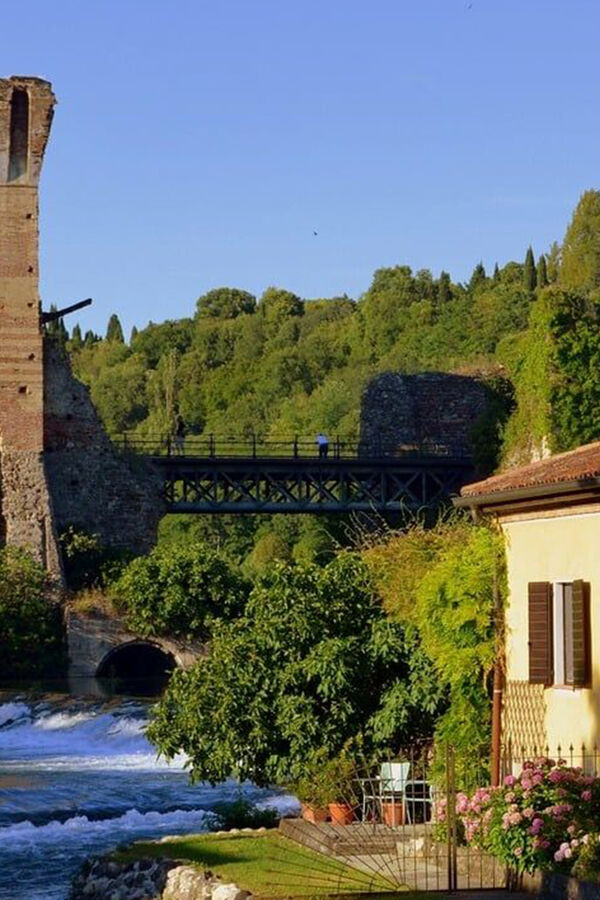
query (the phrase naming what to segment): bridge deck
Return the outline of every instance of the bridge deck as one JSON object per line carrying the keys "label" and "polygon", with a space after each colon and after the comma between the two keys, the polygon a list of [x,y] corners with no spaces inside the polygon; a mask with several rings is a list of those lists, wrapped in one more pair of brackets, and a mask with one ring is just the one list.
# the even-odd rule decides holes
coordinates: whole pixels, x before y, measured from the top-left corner
{"label": "bridge deck", "polygon": [[473,474],[472,459],[461,457],[410,454],[397,457],[340,457],[321,459],[315,456],[279,457],[218,457],[171,455],[155,455],[147,457],[160,471],[165,483],[165,497],[169,511],[191,513],[345,513],[355,511],[395,512],[435,507],[457,491]]}

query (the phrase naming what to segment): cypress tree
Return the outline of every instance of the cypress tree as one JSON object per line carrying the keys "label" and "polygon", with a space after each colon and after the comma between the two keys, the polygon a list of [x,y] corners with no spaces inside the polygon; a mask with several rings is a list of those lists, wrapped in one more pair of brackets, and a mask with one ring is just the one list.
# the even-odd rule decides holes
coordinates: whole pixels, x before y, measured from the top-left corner
{"label": "cypress tree", "polygon": [[130,346],[134,341],[138,334],[138,330],[136,326],[134,325],[131,330],[130,339]]}
{"label": "cypress tree", "polygon": [[445,271],[441,271],[438,283],[438,302],[441,306],[452,299],[451,282],[449,274]]}
{"label": "cypress tree", "polygon": [[72,332],[71,339],[72,348],[76,350],[80,349],[83,343],[83,340],[80,325],[77,323],[74,327]]}
{"label": "cypress tree", "polygon": [[530,292],[536,291],[537,278],[534,254],[530,245],[526,254],[524,266],[524,274],[523,276],[525,289]]}
{"label": "cypress tree", "polygon": [[487,280],[486,270],[481,260],[474,269],[469,284],[469,290],[472,292]]}
{"label": "cypress tree", "polygon": [[107,325],[106,338],[109,342],[115,342],[124,343],[124,337],[122,327],[119,319],[116,314],[112,314]]}
{"label": "cypress tree", "polygon": [[87,348],[92,347],[96,343],[98,339],[92,330],[88,330],[85,334],[84,339],[84,346]]}
{"label": "cypress tree", "polygon": [[541,254],[538,260],[537,269],[537,286],[540,288],[547,286],[549,282],[547,272],[546,259],[544,254]]}
{"label": "cypress tree", "polygon": [[494,267],[493,278],[494,283],[498,283],[500,279],[500,272],[498,263],[496,262]]}

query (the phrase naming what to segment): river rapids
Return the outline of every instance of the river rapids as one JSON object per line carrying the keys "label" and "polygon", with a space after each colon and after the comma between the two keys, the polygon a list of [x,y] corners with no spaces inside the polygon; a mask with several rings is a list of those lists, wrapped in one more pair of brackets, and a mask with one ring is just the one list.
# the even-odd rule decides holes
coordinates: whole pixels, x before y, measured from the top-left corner
{"label": "river rapids", "polygon": [[88,855],[100,853],[128,841],[209,830],[215,818],[210,812],[215,802],[235,799],[240,790],[259,805],[274,806],[284,812],[295,810],[295,800],[288,795],[230,782],[214,787],[203,784],[191,786],[181,758],[169,764],[159,759],[144,735],[149,715],[149,703],[129,698],[103,702],[64,697],[34,698],[24,695],[0,701],[0,898],[15,900],[64,900],[68,895],[71,878]]}

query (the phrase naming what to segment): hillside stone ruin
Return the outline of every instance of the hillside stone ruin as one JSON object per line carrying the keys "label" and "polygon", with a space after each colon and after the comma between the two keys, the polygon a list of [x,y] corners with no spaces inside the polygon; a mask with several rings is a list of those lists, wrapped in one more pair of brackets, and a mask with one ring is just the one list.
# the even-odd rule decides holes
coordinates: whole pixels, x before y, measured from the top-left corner
{"label": "hillside stone ruin", "polygon": [[372,379],[362,395],[360,444],[367,452],[394,455],[401,451],[423,451],[463,457],[472,455],[471,435],[476,422],[489,409],[490,393],[483,383],[472,377],[452,374],[430,372],[419,374],[385,373]]}

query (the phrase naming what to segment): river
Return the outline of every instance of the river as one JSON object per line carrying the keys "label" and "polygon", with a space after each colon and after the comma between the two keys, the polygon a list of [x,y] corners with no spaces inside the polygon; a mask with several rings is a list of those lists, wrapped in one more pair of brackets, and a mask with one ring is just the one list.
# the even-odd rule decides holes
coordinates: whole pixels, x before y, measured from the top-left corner
{"label": "river", "polygon": [[[214,787],[203,784],[191,786],[181,758],[169,764],[159,759],[143,733],[148,720],[150,701],[122,697],[107,701],[77,698],[66,695],[0,695],[0,898],[15,900],[65,900],[73,874],[88,855],[98,853],[133,840],[209,830],[211,822],[211,807],[216,801],[234,799],[242,788],[233,781]],[[295,809],[295,800],[277,791],[261,790],[245,784],[243,793],[261,805],[276,806],[283,812]]]}

